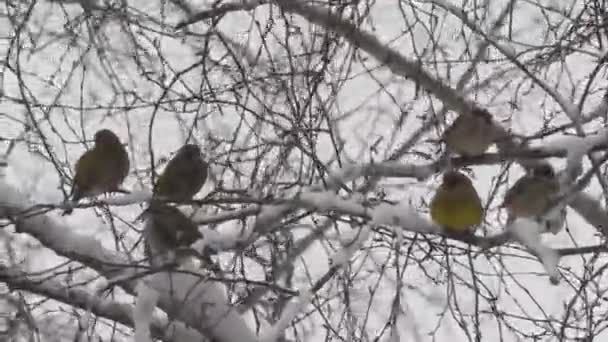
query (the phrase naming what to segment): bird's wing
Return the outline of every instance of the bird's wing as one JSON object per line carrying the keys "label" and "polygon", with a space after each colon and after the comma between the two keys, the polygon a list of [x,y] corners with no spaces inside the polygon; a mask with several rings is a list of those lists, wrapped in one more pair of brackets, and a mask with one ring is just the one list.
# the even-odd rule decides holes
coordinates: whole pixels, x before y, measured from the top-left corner
{"label": "bird's wing", "polygon": [[118,163],[121,168],[120,173],[121,179],[124,180],[128,175],[130,168],[130,162],[127,151],[126,151],[125,147],[121,145],[120,148],[120,159],[119,163]]}
{"label": "bird's wing", "polygon": [[452,124],[445,129],[442,135],[440,140],[445,142],[448,138],[449,139],[450,135],[454,134],[461,130],[462,130],[462,126],[465,124],[464,119],[460,119],[460,115]]}
{"label": "bird's wing", "polygon": [[[481,199],[478,194],[476,190],[472,184],[463,184],[460,189],[455,192],[462,194],[457,196],[454,201],[462,201],[463,198],[466,198],[468,203],[469,203],[470,207],[477,209],[481,212],[483,211],[483,205]],[[462,203],[465,204],[467,203]]]}
{"label": "bird's wing", "polygon": [[526,175],[518,180],[506,193],[503,202],[501,206],[505,206],[510,204],[515,197],[520,195],[529,188],[533,180],[532,176]]}
{"label": "bird's wing", "polygon": [[163,193],[167,192],[167,190],[171,189],[171,183],[173,176],[171,175],[176,175],[179,171],[179,162],[177,162],[178,157],[177,156],[172,159],[169,162],[163,171],[163,172],[158,178],[154,187],[154,193]]}
{"label": "bird's wing", "polygon": [[74,186],[78,187],[79,191],[83,192],[88,191],[95,181],[99,175],[100,170],[99,166],[100,162],[95,153],[94,150],[89,150],[82,155],[77,162],[75,167],[76,173],[74,177]]}

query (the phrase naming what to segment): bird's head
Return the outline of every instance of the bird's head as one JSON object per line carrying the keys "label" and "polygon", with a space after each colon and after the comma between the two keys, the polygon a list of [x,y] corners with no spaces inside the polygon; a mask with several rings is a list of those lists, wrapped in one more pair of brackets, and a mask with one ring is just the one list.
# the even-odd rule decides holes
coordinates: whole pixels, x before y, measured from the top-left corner
{"label": "bird's head", "polygon": [[447,187],[452,187],[457,186],[463,184],[467,184],[471,182],[469,178],[463,174],[457,171],[447,171],[443,176],[443,184]]}
{"label": "bird's head", "polygon": [[483,119],[486,123],[491,124],[492,122],[492,115],[485,109],[477,107],[476,107],[471,111],[471,115],[475,117],[477,117]]}
{"label": "bird's head", "polygon": [[547,163],[543,163],[534,167],[532,171],[533,176],[549,179],[555,178],[555,172],[551,165]]}
{"label": "bird's head", "polygon": [[199,146],[195,144],[186,144],[179,149],[178,154],[181,158],[182,157],[189,159],[193,159],[200,158],[201,156],[201,151]]}
{"label": "bird's head", "polygon": [[103,129],[98,131],[97,131],[94,137],[95,143],[96,145],[101,146],[120,144],[120,141],[118,137],[111,131],[107,129]]}

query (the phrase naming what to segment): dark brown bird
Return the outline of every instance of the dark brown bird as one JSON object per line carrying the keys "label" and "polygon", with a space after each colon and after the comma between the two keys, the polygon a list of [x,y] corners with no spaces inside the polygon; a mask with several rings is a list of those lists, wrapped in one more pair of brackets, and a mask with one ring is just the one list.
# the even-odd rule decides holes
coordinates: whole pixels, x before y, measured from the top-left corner
{"label": "dark brown bird", "polygon": [[171,201],[182,202],[190,200],[203,187],[208,175],[208,165],[204,160],[200,148],[194,144],[186,144],[181,147],[173,158],[169,162],[155,184],[153,192],[155,196],[164,197]]}
{"label": "dark brown bird", "polygon": [[221,268],[211,259],[212,249],[206,248],[202,251],[197,251],[190,247],[195,242],[203,237],[195,223],[177,208],[163,203],[153,202],[145,213],[147,218],[144,236],[144,251],[151,264],[155,266],[161,266],[164,258],[174,252],[175,260],[180,266],[186,258],[193,257],[197,258],[201,261],[203,266],[217,273],[221,273]]}
{"label": "dark brown bird", "polygon": [[150,258],[153,256],[189,247],[196,241],[202,237],[196,224],[176,207],[161,203],[152,203],[146,212],[147,222],[145,230],[145,253]]}
{"label": "dark brown bird", "polygon": [[[86,152],[80,157],[75,166],[75,174],[72,188],[70,196],[72,202],[77,203],[81,198],[94,197],[103,193],[118,191],[120,186],[128,174],[130,165],[127,151],[118,138],[113,132],[107,129],[103,129],[96,132],[94,137],[95,143],[94,147]],[[64,215],[72,213],[72,207],[64,211]]]}

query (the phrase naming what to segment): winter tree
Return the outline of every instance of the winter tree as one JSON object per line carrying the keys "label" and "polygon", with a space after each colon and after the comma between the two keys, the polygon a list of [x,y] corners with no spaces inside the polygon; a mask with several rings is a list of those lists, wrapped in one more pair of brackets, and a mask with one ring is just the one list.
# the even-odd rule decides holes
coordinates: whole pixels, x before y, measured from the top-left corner
{"label": "winter tree", "polygon": [[[592,341],[608,337],[605,241],[608,234],[607,127],[606,65],[608,37],[606,1],[459,1],[455,0],[383,1],[238,0],[212,1],[6,0],[0,11],[0,336],[6,341],[445,341]],[[191,245],[206,261],[182,265],[169,258],[163,263],[150,263],[144,252],[147,208],[154,183],[178,148],[185,143],[198,144],[210,166],[206,183],[193,199],[176,204],[198,227],[202,238]],[[71,215],[61,215],[68,205],[77,159],[92,146],[96,130],[111,129],[126,146],[131,166],[120,191],[78,201]],[[429,204],[447,167],[458,167],[471,178],[484,207],[483,221],[472,234],[452,234],[429,219]],[[523,218],[508,223],[502,201],[508,189],[534,165],[550,162],[559,177],[560,190],[540,222]],[[491,126],[502,134],[484,154],[476,156],[447,155],[441,136],[456,118],[479,108],[491,113]]]}

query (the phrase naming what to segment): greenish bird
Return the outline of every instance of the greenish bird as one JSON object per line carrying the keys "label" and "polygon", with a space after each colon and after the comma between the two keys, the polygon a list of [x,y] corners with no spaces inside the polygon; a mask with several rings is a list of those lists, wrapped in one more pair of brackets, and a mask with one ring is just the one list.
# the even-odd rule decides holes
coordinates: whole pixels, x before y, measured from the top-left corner
{"label": "greenish bird", "polygon": [[452,152],[467,157],[473,157],[483,154],[496,139],[497,135],[496,127],[493,125],[491,114],[484,109],[476,108],[471,113],[459,115],[455,121],[445,131],[441,140],[445,142],[448,152]]}
{"label": "greenish bird", "polygon": [[523,176],[508,190],[501,206],[507,209],[508,213],[507,225],[519,217],[530,218],[538,218],[546,212],[560,190],[559,182],[551,165],[543,163],[532,168],[530,173]]}
{"label": "greenish bird", "polygon": [[[118,191],[120,186],[129,173],[130,164],[128,154],[118,137],[111,131],[107,129],[103,129],[96,132],[94,139],[95,143],[93,148],[85,152],[78,160],[75,166],[75,174],[70,196],[73,203],[78,202],[81,198],[94,197],[104,193]],[[70,208],[64,211],[64,215],[70,214],[74,209]]]}
{"label": "greenish bird", "polygon": [[435,193],[430,205],[430,211],[431,217],[435,223],[441,226],[448,231],[458,233],[469,232],[474,227],[478,225],[482,222],[483,214],[483,206],[476,190],[471,181],[467,176],[460,172],[451,170],[444,173],[442,183]]}
{"label": "greenish bird", "polygon": [[208,165],[203,158],[201,151],[198,145],[192,144],[185,144],[179,149],[175,155],[169,162],[162,173],[157,180],[153,190],[154,196],[165,197],[169,200],[179,202],[191,200],[194,195],[199,192],[206,180],[208,175]]}

